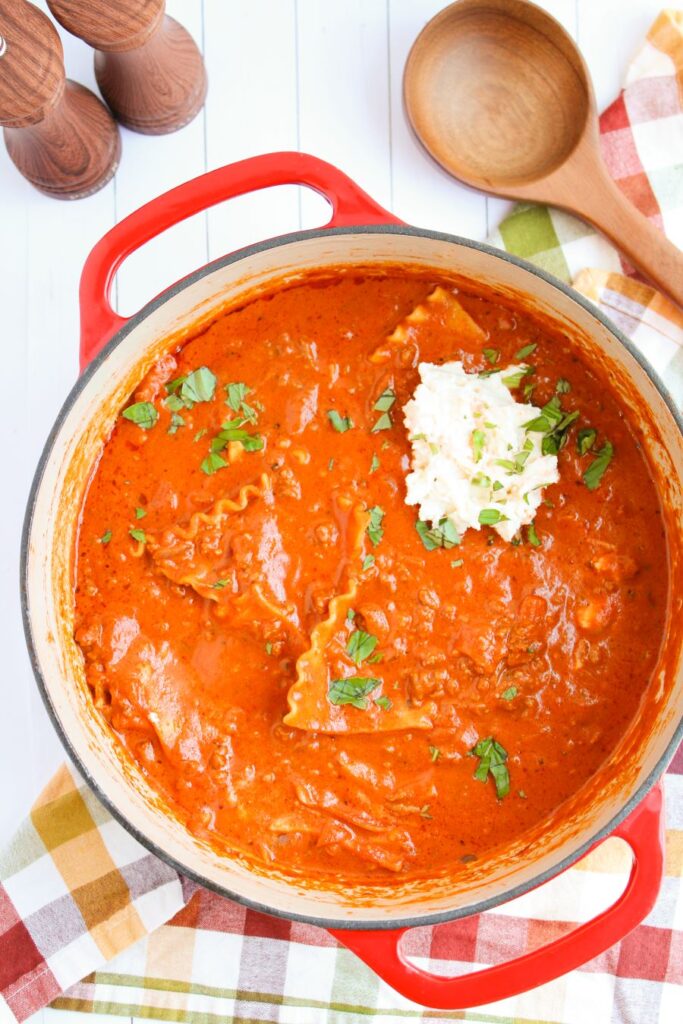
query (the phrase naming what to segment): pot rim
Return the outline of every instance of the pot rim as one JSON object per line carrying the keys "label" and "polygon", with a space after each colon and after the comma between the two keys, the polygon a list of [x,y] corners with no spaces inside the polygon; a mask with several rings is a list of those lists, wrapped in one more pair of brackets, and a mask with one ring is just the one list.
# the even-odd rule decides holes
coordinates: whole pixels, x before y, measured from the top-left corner
{"label": "pot rim", "polygon": [[374,224],[300,230],[249,245],[208,263],[175,283],[147,303],[121,326],[82,371],[62,405],[46,440],[31,483],[22,530],[20,556],[20,597],[23,627],[32,670],[42,700],[51,722],[64,748],[87,785],[116,821],[145,848],[195,883],[252,910],[282,919],[297,921],[335,930],[396,930],[428,926],[479,914],[515,899],[564,872],[610,835],[638,805],[659,780],[683,739],[683,712],[665,751],[647,777],[613,817],[575,851],[556,864],[525,882],[466,907],[387,920],[380,917],[376,920],[334,919],[284,911],[253,900],[207,879],[166,852],[129,821],[92,777],[63,727],[52,703],[40,666],[33,634],[28,595],[29,540],[38,493],[58,434],[69,412],[88,382],[119,344],[153,312],[173,297],[215,271],[261,252],[317,237],[362,234],[394,234],[428,238],[470,248],[510,263],[539,278],[569,298],[605,327],[630,353],[662,397],[679,431],[683,436],[683,419],[666,385],[630,339],[596,306],[574,289],[543,269],[510,253],[485,243],[452,234],[400,224]]}

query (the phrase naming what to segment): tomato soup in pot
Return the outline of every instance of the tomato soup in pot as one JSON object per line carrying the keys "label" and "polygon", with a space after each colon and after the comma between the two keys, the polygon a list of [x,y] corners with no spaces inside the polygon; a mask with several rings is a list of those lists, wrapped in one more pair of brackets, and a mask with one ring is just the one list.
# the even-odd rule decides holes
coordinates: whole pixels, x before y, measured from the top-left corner
{"label": "tomato soup in pot", "polygon": [[[384,268],[309,275],[225,313],[158,360],[127,401],[103,449],[84,496],[75,553],[75,632],[92,698],[125,752],[178,819],[216,850],[324,887],[345,883],[372,886],[461,871],[538,825],[581,789],[613,752],[636,716],[658,658],[667,619],[668,564],[662,509],[636,419],[567,331],[487,290],[388,265]],[[457,366],[466,417],[464,450],[449,447],[437,397],[430,408],[426,366],[435,381]],[[501,422],[516,415],[518,443],[504,442]],[[545,459],[553,480],[538,486],[531,470]],[[443,417],[460,415],[461,405],[444,397]],[[408,502],[418,484],[429,498]],[[420,415],[432,427],[412,429]]]}

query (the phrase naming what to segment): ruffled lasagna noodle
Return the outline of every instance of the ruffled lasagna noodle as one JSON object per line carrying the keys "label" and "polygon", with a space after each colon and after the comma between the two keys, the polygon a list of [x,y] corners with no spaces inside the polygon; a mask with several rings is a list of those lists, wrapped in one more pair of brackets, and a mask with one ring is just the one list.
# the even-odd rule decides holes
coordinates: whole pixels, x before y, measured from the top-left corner
{"label": "ruffled lasagna noodle", "polygon": [[414,365],[419,355],[420,328],[433,329],[435,324],[446,329],[454,339],[466,344],[482,344],[485,340],[484,332],[467,312],[452,292],[442,287],[435,287],[429,294],[424,301],[416,305],[398,324],[382,344],[375,349],[369,357],[371,363],[378,364],[388,363],[397,354],[403,365]]}
{"label": "ruffled lasagna noodle", "polygon": [[263,474],[258,485],[249,484],[242,487],[235,499],[219,498],[210,510],[194,513],[187,525],[176,524],[159,535],[147,533],[147,547],[157,569],[173,583],[191,587],[197,594],[215,603],[217,616],[228,616],[233,623],[253,623],[265,618],[284,624],[299,637],[302,633],[295,603],[287,601],[277,570],[278,561],[285,558],[270,476]]}

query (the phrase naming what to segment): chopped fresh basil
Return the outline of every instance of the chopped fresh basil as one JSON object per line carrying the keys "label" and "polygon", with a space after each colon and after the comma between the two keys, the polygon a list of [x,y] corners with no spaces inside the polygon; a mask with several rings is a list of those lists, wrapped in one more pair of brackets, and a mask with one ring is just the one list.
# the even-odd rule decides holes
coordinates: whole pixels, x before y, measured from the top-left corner
{"label": "chopped fresh basil", "polygon": [[163,402],[167,409],[173,413],[186,410],[188,408],[192,408],[192,403],[187,407],[178,394],[171,394],[166,397]]}
{"label": "chopped fresh basil", "polygon": [[187,377],[182,376],[172,380],[168,382],[164,385],[167,394],[176,394]]}
{"label": "chopped fresh basil", "polygon": [[241,405],[244,400],[251,390],[244,382],[232,382],[223,386],[227,396],[226,400],[226,404],[236,412],[240,412]]}
{"label": "chopped fresh basil", "polygon": [[499,491],[497,490],[503,489],[504,485],[499,481],[494,481],[492,486],[492,490],[495,491]]}
{"label": "chopped fresh basil", "polygon": [[605,441],[602,448],[598,451],[595,458],[583,474],[583,479],[586,486],[589,490],[595,490],[599,485],[605,472],[613,458],[614,450],[612,445],[609,441]]}
{"label": "chopped fresh basil", "polygon": [[485,474],[481,473],[477,473],[471,480],[471,485],[478,487],[487,487],[487,488],[491,486],[491,479]]}
{"label": "chopped fresh basil", "polygon": [[214,582],[211,586],[212,589],[218,589],[216,590],[224,589],[229,584],[229,580],[225,578],[220,578]]}
{"label": "chopped fresh basil", "polygon": [[528,459],[531,451],[527,449],[519,452],[515,454],[513,460],[505,459],[501,459],[495,460],[496,464],[505,469],[511,474],[522,474],[525,464]]}
{"label": "chopped fresh basil", "polygon": [[505,763],[508,758],[508,754],[500,744],[492,737],[488,737],[479,741],[470,752],[479,759],[479,763],[474,773],[474,778],[485,783],[488,779],[489,773],[493,777],[498,798],[501,799],[508,795],[510,786],[509,772]]}
{"label": "chopped fresh basil", "polygon": [[371,474],[377,471],[380,467],[380,462],[376,454],[373,454],[370,469]]}
{"label": "chopped fresh basil", "polygon": [[365,571],[371,567],[375,562],[375,556],[371,554],[367,554],[363,560],[362,567],[363,571]]}
{"label": "chopped fresh basil", "polygon": [[450,519],[443,517],[436,526],[430,526],[422,520],[416,520],[415,527],[426,550],[432,551],[438,548],[450,549],[460,543],[460,537],[454,525]]}
{"label": "chopped fresh basil", "polygon": [[502,382],[511,390],[519,387],[523,379],[534,372],[533,367],[529,367],[527,366],[507,376],[502,378]]}
{"label": "chopped fresh basil", "polygon": [[374,703],[383,710],[387,711],[391,710],[392,706],[392,702],[388,696],[384,695],[380,695],[380,696],[374,699]]}
{"label": "chopped fresh basil", "polygon": [[396,400],[396,395],[392,389],[385,389],[373,406],[374,410],[382,412],[388,412],[394,404]]}
{"label": "chopped fresh basil", "polygon": [[542,441],[542,453],[545,455],[549,454],[553,455],[557,455],[562,448],[566,445],[568,438],[568,430],[572,423],[580,416],[578,410],[568,414],[561,420],[556,429],[544,437]]}
{"label": "chopped fresh basil", "polygon": [[98,543],[103,545],[107,545],[111,541],[112,537],[112,531],[108,528],[99,539],[98,537]]}
{"label": "chopped fresh basil", "polygon": [[480,510],[478,520],[481,525],[487,525],[491,526],[508,520],[508,517],[503,514],[499,509],[492,508]]}
{"label": "chopped fresh basil", "polygon": [[136,507],[135,512],[135,516],[137,520],[144,518],[147,514],[146,510],[142,507]]}
{"label": "chopped fresh basil", "polygon": [[251,393],[252,389],[242,382],[230,382],[223,387],[226,392],[226,404],[234,411],[241,414],[245,420],[252,423],[256,423],[258,417],[254,408],[246,403],[245,399],[247,395]]}
{"label": "chopped fresh basil", "polygon": [[597,431],[592,428],[584,428],[578,431],[576,443],[577,445],[577,450],[580,455],[586,455],[593,447],[597,438]]}
{"label": "chopped fresh basil", "polygon": [[366,659],[368,664],[375,664],[380,663],[383,659],[383,652],[376,652]]}
{"label": "chopped fresh basil", "polygon": [[463,565],[465,560],[461,558],[459,559],[452,560],[450,564],[452,568],[457,568]]}
{"label": "chopped fresh basil", "polygon": [[556,388],[556,393],[561,394],[565,394],[571,392],[571,384],[567,379],[561,378],[557,381]]}
{"label": "chopped fresh basil", "polygon": [[542,409],[540,415],[523,424],[523,429],[534,432],[547,433],[555,428],[561,422],[563,415],[560,400],[557,396],[553,396],[547,404]]}
{"label": "chopped fresh basil", "polygon": [[239,441],[247,452],[259,451],[264,448],[264,441],[262,436],[257,434],[253,435],[248,434],[244,437],[234,438]]}
{"label": "chopped fresh basil", "polygon": [[216,377],[208,367],[202,366],[197,369],[166,383],[165,388],[167,396],[164,400],[165,406],[171,411],[176,413],[183,409],[192,409],[197,403],[210,401],[214,396],[216,384]]}
{"label": "chopped fresh basil", "polygon": [[228,443],[235,441],[240,443],[247,452],[263,450],[265,442],[260,434],[250,434],[242,427],[246,421],[242,416],[236,419],[225,421],[222,425],[222,430],[211,440],[210,451],[215,454],[224,450]]}
{"label": "chopped fresh basil", "polygon": [[165,406],[171,411],[174,412],[188,408],[193,408],[191,403],[188,407],[176,392],[168,395],[163,401]]}
{"label": "chopped fresh basil", "polygon": [[370,517],[368,525],[366,529],[369,538],[373,546],[377,546],[382,539],[384,531],[382,525],[382,521],[385,514],[383,509],[379,506],[375,506],[369,510]]}
{"label": "chopped fresh basil", "polygon": [[523,425],[525,430],[545,434],[542,443],[542,454],[557,455],[567,442],[569,428],[580,415],[577,410],[566,414],[562,408],[558,395],[554,395],[542,409],[540,415],[527,422]]}
{"label": "chopped fresh basil", "polygon": [[346,618],[348,621],[352,621],[355,619],[356,613],[354,609],[350,608],[349,608],[347,612]]}
{"label": "chopped fresh basil", "polygon": [[353,661],[358,665],[369,658],[373,653],[378,642],[378,638],[360,629],[356,629],[350,635],[346,647],[346,651]]}
{"label": "chopped fresh basil", "polygon": [[537,385],[530,382],[525,385],[523,391],[524,396],[527,400],[531,398],[535,389]]}
{"label": "chopped fresh basil", "polygon": [[430,759],[432,763],[436,763],[439,758],[441,753],[439,748],[433,745],[430,745],[429,748]]}
{"label": "chopped fresh basil", "polygon": [[134,404],[122,411],[122,417],[146,430],[151,429],[156,423],[158,419],[158,412],[152,403],[148,402],[140,402]]}
{"label": "chopped fresh basil", "polygon": [[265,650],[267,655],[269,656],[272,654],[273,646],[271,642],[266,642],[265,645]]}
{"label": "chopped fresh basil", "polygon": [[515,354],[515,360],[523,360],[530,355],[535,351],[537,347],[537,343],[529,343],[518,350]]}
{"label": "chopped fresh basil", "polygon": [[173,412],[171,416],[171,422],[167,431],[168,435],[173,435],[177,432],[179,428],[185,426],[185,421],[183,417],[177,412]]}
{"label": "chopped fresh basil", "polygon": [[[258,416],[256,410],[245,402],[241,402],[241,410],[242,414],[248,422],[255,423],[257,422]],[[258,404],[259,410],[264,407],[260,404]]]}
{"label": "chopped fresh basil", "polygon": [[193,439],[194,442],[197,442],[208,433],[207,428],[201,428],[195,435]]}
{"label": "chopped fresh basil", "polygon": [[485,432],[479,429],[473,430],[471,435],[473,448],[474,458],[475,463],[481,460],[486,439]]}
{"label": "chopped fresh basil", "polygon": [[202,461],[200,468],[207,475],[212,475],[222,468],[225,468],[228,464],[226,460],[219,454],[212,452]]}
{"label": "chopped fresh basil", "polygon": [[541,547],[541,542],[537,534],[536,528],[534,522],[533,522],[527,526],[527,538],[530,544],[534,547]]}
{"label": "chopped fresh basil", "polygon": [[146,542],[146,535],[144,530],[137,528],[129,528],[129,535],[135,540],[143,544],[147,543]]}
{"label": "chopped fresh basil", "polygon": [[382,412],[379,417],[371,429],[371,433],[375,433],[384,430],[391,429],[393,423],[391,416],[388,412]]}
{"label": "chopped fresh basil", "polygon": [[510,701],[514,699],[518,694],[518,690],[516,686],[512,685],[505,690],[501,695],[502,699],[506,701]]}
{"label": "chopped fresh basil", "polygon": [[500,351],[494,348],[484,348],[483,351],[483,355],[492,366],[497,363],[500,357]]}
{"label": "chopped fresh basil", "polygon": [[351,705],[360,710],[365,710],[368,706],[367,695],[381,684],[381,680],[373,677],[352,676],[342,679],[332,680],[328,690],[328,700],[333,704],[338,706]]}
{"label": "chopped fresh basil", "polygon": [[187,374],[180,387],[180,396],[185,404],[189,403],[193,404],[210,401],[214,396],[216,384],[216,377],[209,368],[203,366]]}
{"label": "chopped fresh basil", "polygon": [[350,417],[342,417],[335,409],[327,411],[327,416],[334,430],[340,433],[346,432],[354,426],[353,422]]}

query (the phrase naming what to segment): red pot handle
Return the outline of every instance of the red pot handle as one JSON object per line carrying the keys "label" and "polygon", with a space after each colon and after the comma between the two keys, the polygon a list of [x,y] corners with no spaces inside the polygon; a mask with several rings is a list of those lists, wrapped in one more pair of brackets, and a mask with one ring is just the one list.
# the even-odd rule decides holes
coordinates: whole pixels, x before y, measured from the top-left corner
{"label": "red pot handle", "polygon": [[595,918],[549,944],[513,960],[466,975],[450,978],[433,975],[409,962],[401,950],[401,940],[407,929],[366,931],[333,930],[332,935],[351,950],[399,993],[417,1003],[436,1009],[466,1009],[511,997],[551,981],[591,960],[623,938],[648,915],[656,900],[664,872],[664,823],[662,790],[658,785],[612,834],[625,840],[631,847],[634,857],[631,873],[625,890],[616,903]]}
{"label": "red pot handle", "polygon": [[287,184],[307,185],[329,200],[333,215],[325,227],[402,223],[376,203],[346,175],[331,164],[309,155],[296,152],[283,152],[262,155],[234,163],[204,174],[174,188],[149,202],[114,226],[95,246],[85,261],[80,283],[81,344],[80,349],[81,367],[85,366],[126,321],[113,310],[110,301],[113,278],[124,259],[143,244],[173,225],[224,200],[272,186]]}

